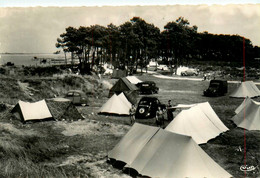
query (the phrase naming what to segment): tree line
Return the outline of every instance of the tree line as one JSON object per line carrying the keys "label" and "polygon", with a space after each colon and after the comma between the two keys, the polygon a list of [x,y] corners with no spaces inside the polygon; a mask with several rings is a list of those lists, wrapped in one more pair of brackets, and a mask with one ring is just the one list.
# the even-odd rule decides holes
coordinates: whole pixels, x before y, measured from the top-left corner
{"label": "tree line", "polygon": [[56,47],[63,49],[66,58],[68,53],[76,55],[82,68],[88,66],[89,70],[95,65],[107,62],[112,63],[118,67],[138,67],[143,68],[148,64],[151,59],[160,59],[166,64],[177,66],[188,64],[191,60],[210,61],[214,61],[235,62],[239,64],[243,64],[243,47],[245,47],[245,55],[247,61],[252,61],[260,55],[260,48],[257,46],[253,46],[250,40],[238,35],[211,34],[207,32],[199,33],[197,25],[191,26],[187,19],[180,17],[174,21],[167,23],[162,31],[157,27],[152,24],[148,23],[143,19],[139,17],[133,17],[132,19],[118,26],[111,23],[106,27],[99,25],[92,25],[87,27],[83,26],[76,28],[71,26],[66,28],[66,32],[61,34],[57,40]]}

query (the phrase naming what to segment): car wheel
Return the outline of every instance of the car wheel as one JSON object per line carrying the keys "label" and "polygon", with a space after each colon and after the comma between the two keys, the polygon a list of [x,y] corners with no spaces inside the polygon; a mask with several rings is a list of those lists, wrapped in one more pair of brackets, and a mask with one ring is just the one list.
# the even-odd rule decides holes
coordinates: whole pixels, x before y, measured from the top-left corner
{"label": "car wheel", "polygon": [[142,114],[146,111],[145,110],[144,108],[140,108],[139,111],[140,114]]}

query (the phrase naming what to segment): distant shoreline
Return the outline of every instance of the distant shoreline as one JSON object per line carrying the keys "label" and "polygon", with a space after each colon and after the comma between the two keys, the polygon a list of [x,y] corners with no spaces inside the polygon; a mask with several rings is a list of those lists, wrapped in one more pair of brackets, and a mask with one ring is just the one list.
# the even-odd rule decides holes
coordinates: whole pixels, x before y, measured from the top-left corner
{"label": "distant shoreline", "polygon": [[[10,53],[6,52],[7,53],[0,53],[0,55],[3,54],[9,54],[7,55],[12,54],[10,55],[15,54],[17,55],[18,54],[20,55],[29,54],[31,55],[32,54],[51,54],[55,55],[55,53]],[[59,55],[58,53],[57,55]]]}

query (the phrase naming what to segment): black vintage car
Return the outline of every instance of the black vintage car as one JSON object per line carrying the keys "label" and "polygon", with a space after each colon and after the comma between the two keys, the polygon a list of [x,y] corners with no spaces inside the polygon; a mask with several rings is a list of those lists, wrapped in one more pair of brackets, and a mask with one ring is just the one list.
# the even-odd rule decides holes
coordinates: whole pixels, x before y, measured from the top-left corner
{"label": "black vintage car", "polygon": [[204,96],[210,96],[208,97],[215,96],[222,96],[226,94],[228,90],[227,81],[228,80],[211,80],[208,89],[204,90]]}
{"label": "black vintage car", "polygon": [[139,88],[140,95],[141,94],[151,94],[158,93],[159,89],[156,85],[156,83],[152,81],[144,81],[146,82],[141,82],[135,85]]}
{"label": "black vintage car", "polygon": [[158,98],[154,97],[142,97],[139,102],[137,107],[135,116],[137,119],[141,119],[152,118],[156,116],[156,110],[157,112],[159,105],[162,109],[166,109],[166,105],[161,103],[160,102]]}

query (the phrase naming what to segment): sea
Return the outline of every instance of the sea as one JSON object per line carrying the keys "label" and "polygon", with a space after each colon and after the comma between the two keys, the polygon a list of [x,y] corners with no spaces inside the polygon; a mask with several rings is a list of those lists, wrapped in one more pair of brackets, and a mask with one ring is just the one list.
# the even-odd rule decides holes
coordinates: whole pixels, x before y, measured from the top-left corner
{"label": "sea", "polygon": [[[64,54],[60,54],[42,53],[0,53],[0,66],[3,65],[7,64],[9,62],[13,63],[16,66],[39,66],[48,65],[52,65],[54,64],[50,62],[52,61],[55,61],[61,63],[65,63],[65,58]],[[41,61],[45,59],[46,63],[42,63]]]}

